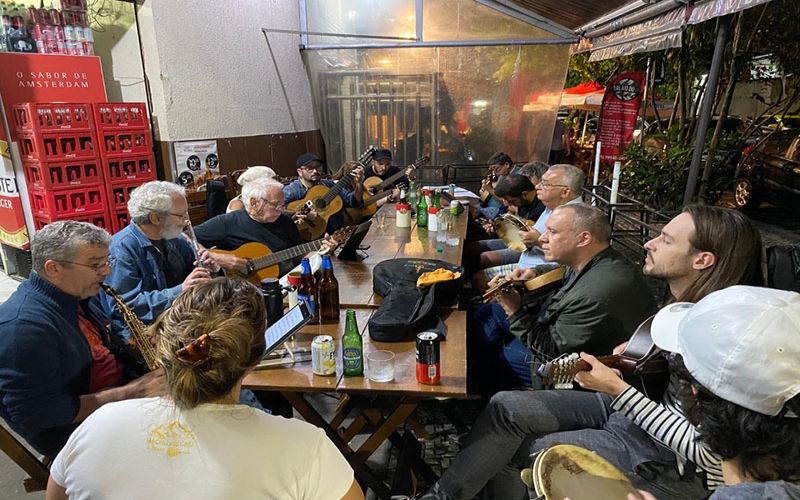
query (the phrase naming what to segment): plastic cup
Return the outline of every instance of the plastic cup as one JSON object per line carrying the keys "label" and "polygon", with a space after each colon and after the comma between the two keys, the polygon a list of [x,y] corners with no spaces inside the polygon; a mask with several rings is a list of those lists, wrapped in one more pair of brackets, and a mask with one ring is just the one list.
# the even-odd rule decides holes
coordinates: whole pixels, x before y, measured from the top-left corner
{"label": "plastic cup", "polygon": [[395,356],[394,352],[383,350],[370,351],[366,356],[367,360],[367,370],[369,379],[376,382],[391,382],[394,378],[394,368]]}

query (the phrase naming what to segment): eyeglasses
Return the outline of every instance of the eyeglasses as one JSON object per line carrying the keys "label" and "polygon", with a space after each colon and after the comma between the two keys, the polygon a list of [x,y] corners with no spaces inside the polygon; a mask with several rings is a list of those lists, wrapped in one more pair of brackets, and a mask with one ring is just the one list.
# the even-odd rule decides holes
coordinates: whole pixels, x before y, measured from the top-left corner
{"label": "eyeglasses", "polygon": [[302,169],[312,171],[314,170],[319,171],[323,171],[324,167],[323,165],[306,165],[299,167]]}
{"label": "eyeglasses", "polygon": [[171,213],[169,214],[182,219],[188,219],[188,212],[184,212],[183,214],[173,213]]}
{"label": "eyeglasses", "polygon": [[278,209],[283,207],[283,203],[281,202],[276,203],[265,199],[261,199],[264,203],[274,208],[274,209]]}
{"label": "eyeglasses", "polygon": [[556,187],[566,188],[570,187],[569,186],[561,184],[554,184],[544,180],[542,180],[535,186],[541,186],[542,189],[548,189]]}
{"label": "eyeglasses", "polygon": [[95,273],[100,274],[104,271],[106,267],[112,267],[116,262],[117,258],[109,258],[107,261],[101,264],[93,265],[70,261],[59,260],[56,262],[67,263],[77,265],[93,269]]}

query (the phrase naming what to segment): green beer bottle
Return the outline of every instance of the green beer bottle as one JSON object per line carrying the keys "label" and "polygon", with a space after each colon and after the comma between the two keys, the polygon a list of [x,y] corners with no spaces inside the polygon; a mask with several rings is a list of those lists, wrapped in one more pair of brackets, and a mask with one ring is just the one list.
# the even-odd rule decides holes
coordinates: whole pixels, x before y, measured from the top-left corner
{"label": "green beer bottle", "polygon": [[346,323],[345,332],[342,338],[342,346],[344,374],[347,376],[359,376],[363,375],[362,339],[358,329],[357,323],[354,310],[347,310],[346,315]]}
{"label": "green beer bottle", "polygon": [[428,190],[424,190],[419,198],[417,209],[417,228],[427,228],[428,222],[428,205],[426,199],[426,195],[430,195],[430,192]]}

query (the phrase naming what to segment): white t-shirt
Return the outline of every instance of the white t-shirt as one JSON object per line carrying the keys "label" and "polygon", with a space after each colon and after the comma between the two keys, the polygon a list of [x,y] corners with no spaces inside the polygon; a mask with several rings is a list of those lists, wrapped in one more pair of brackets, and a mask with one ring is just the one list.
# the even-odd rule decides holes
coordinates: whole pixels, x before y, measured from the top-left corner
{"label": "white t-shirt", "polygon": [[50,471],[53,481],[65,488],[71,500],[96,499],[112,500],[132,498],[214,500],[230,499],[321,500],[340,500],[351,487],[354,475],[348,463],[321,429],[299,420],[276,417],[243,405],[205,404],[192,410],[182,411],[169,399],[148,398],[123,401],[104,405],[77,428],[53,463]]}

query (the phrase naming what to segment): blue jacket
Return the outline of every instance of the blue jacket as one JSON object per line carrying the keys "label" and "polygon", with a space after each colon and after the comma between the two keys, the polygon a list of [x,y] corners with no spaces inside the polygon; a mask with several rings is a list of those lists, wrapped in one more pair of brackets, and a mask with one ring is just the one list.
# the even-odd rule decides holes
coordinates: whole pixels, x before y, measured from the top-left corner
{"label": "blue jacket", "polygon": [[79,298],[65,293],[35,272],[31,272],[30,279],[19,286],[17,290],[0,308],[0,416],[35,449],[44,455],[53,456],[59,451],[77,425],[72,423],[80,408],[80,396],[89,393],[92,359],[90,347],[80,328],[78,318]]}
{"label": "blue jacket", "polygon": [[[164,311],[171,306],[174,299],[182,293],[182,284],[168,288],[164,272],[159,269],[157,258],[158,250],[135,223],[131,222],[128,226],[114,235],[109,249],[111,258],[116,258],[112,274],[106,278],[105,283],[113,288],[143,323],[150,324]],[[184,278],[193,270],[195,258],[190,244],[184,237],[166,240],[166,264],[175,270],[175,274]],[[112,298],[104,295],[103,303],[105,311],[111,322],[112,331],[126,338],[130,338],[130,333]]]}

